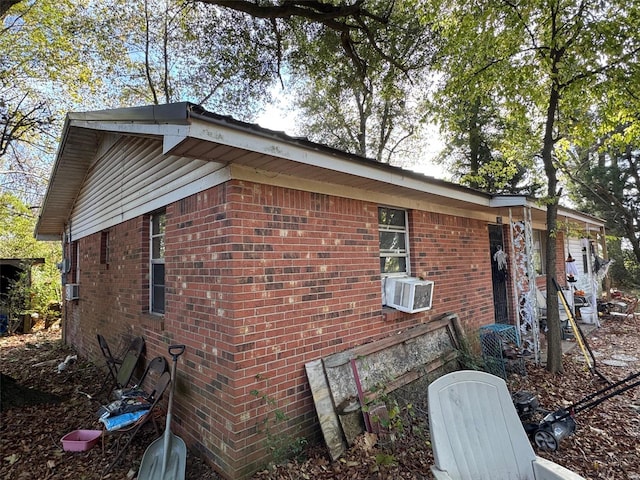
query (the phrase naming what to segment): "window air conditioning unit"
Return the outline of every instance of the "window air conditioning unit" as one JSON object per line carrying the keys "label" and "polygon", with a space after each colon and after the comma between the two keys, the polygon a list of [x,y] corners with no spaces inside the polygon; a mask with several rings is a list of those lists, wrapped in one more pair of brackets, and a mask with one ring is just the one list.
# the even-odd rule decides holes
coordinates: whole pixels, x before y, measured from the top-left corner
{"label": "window air conditioning unit", "polygon": [[79,285],[77,284],[66,284],[65,287],[65,299],[68,301],[75,300],[79,299]]}
{"label": "window air conditioning unit", "polygon": [[386,305],[401,311],[409,313],[415,313],[431,309],[434,285],[434,281],[427,281],[412,277],[398,278],[387,277],[385,286]]}

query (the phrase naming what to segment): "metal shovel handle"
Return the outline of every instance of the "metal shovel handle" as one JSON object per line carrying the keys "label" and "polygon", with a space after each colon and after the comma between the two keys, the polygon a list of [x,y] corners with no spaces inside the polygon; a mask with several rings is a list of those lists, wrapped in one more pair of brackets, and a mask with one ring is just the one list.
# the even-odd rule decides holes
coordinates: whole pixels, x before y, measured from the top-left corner
{"label": "metal shovel handle", "polygon": [[177,360],[180,355],[185,351],[185,345],[170,345],[168,348],[168,353],[172,356],[171,373],[171,388],[169,394],[169,400],[168,404],[167,413],[166,429],[168,430],[170,426],[171,416],[172,416],[173,398],[175,390],[176,378],[176,370]]}

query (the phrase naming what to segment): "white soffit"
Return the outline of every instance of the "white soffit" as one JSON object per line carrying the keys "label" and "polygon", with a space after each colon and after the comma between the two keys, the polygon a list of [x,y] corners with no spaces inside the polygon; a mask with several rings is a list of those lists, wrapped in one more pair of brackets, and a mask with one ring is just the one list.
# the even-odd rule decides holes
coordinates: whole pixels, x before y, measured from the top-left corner
{"label": "white soffit", "polygon": [[159,137],[162,136],[175,137],[181,140],[187,137],[190,126],[181,124],[166,124],[140,123],[113,121],[84,120],[80,119],[71,119],[69,127],[85,128],[91,130],[106,131],[128,135],[138,135]]}
{"label": "white soffit", "polygon": [[344,157],[308,147],[308,148],[283,140],[210,123],[193,119],[187,137],[200,139],[205,141],[240,149],[313,167],[326,169],[343,174],[364,178],[447,198],[453,198],[459,201],[488,207],[490,202],[490,195],[459,187],[439,181],[430,182],[427,176],[416,179],[417,175],[401,169],[361,158],[357,161]]}

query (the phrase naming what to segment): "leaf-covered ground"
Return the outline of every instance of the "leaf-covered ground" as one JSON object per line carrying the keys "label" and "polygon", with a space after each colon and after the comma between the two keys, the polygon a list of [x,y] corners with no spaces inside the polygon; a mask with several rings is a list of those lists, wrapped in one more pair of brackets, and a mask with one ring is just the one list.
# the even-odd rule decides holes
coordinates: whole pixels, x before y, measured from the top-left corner
{"label": "leaf-covered ground", "polygon": [[[79,392],[97,392],[103,375],[92,365],[80,360],[61,373],[57,373],[57,365],[75,351],[61,343],[59,330],[51,329],[30,334],[0,338],[1,405],[0,420],[0,479],[118,479],[135,478],[136,470],[147,446],[154,438],[154,428],[146,428],[130,448],[123,462],[104,478],[102,473],[112,457],[110,441],[103,454],[101,443],[87,452],[64,452],[59,438],[77,428],[98,428],[95,414],[98,404]],[[346,479],[432,479],[429,468],[432,463],[425,401],[412,404],[411,411],[404,411],[402,427],[394,428],[393,439],[388,435],[380,438],[363,434],[339,461],[330,462],[323,445],[308,446],[303,458],[267,468],[255,475],[254,480]],[[577,431],[562,441],[558,451],[538,453],[576,471],[588,479],[640,480],[640,388],[634,388],[576,415]],[[576,347],[564,356],[565,374],[552,376],[542,368],[528,362],[526,376],[511,375],[508,382],[512,392],[525,390],[537,396],[541,408],[553,411],[574,403],[606,386],[602,378],[588,370],[580,348]],[[602,319],[602,327],[593,331],[589,337],[589,345],[596,355],[596,370],[611,381],[618,381],[640,369],[640,318],[636,320]],[[215,472],[193,454],[188,455],[186,479],[219,479]]]}
{"label": "leaf-covered ground", "polygon": [[[96,413],[101,403],[90,399],[81,392],[96,393],[101,387],[105,372],[82,360],[69,364],[67,369],[58,374],[58,365],[69,355],[75,354],[72,348],[62,344],[60,330],[54,328],[30,334],[0,337],[0,480],[47,480],[60,479],[85,480],[105,478],[114,479],[133,479],[146,448],[155,438],[155,431],[150,423],[141,429],[122,462],[109,474],[103,477],[103,472],[113,459],[112,440],[107,441],[104,454],[101,442],[87,452],[65,452],[62,448],[61,437],[75,429],[101,429]],[[206,480],[219,478],[207,465],[193,455],[189,455],[187,461],[187,480]]]}

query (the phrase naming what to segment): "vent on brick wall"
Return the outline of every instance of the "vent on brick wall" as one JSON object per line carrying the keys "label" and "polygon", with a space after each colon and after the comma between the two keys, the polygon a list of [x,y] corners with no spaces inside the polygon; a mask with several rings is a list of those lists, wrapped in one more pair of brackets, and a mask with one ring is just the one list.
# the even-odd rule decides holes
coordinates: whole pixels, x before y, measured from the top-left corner
{"label": "vent on brick wall", "polygon": [[66,284],[65,287],[65,299],[68,301],[75,300],[79,298],[79,285],[77,284]]}
{"label": "vent on brick wall", "polygon": [[409,313],[415,313],[431,309],[434,286],[434,282],[411,277],[404,278],[387,278],[385,284],[385,289],[386,305],[401,311]]}

